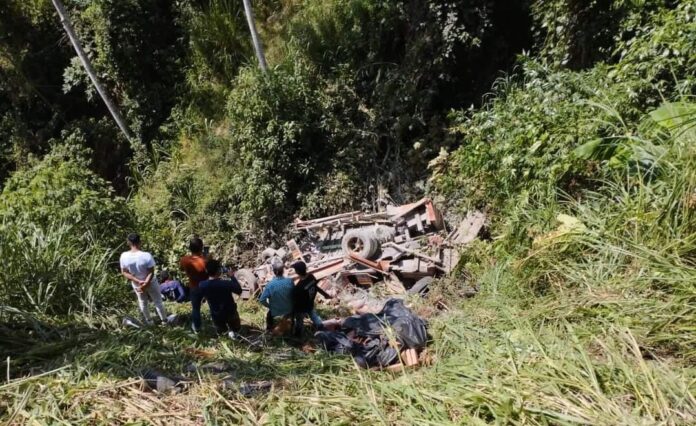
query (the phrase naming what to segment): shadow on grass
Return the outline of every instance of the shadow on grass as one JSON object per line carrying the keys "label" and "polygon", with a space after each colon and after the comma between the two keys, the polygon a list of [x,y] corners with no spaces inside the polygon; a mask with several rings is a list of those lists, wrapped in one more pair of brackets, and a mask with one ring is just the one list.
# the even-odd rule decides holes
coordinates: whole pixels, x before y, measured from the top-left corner
{"label": "shadow on grass", "polygon": [[334,370],[346,366],[346,360],[321,353],[309,354],[302,351],[308,340],[289,339],[267,336],[256,326],[243,322],[240,338],[233,340],[226,336],[217,336],[207,320],[205,329],[198,335],[191,333],[188,322],[178,326],[157,325],[140,329],[120,325],[124,315],[119,313],[86,322],[70,321],[55,322],[37,321],[0,325],[0,351],[3,361],[10,359],[9,371],[13,379],[30,376],[70,365],[74,380],[80,380],[97,373],[105,374],[119,380],[140,377],[146,370],[155,370],[167,375],[183,377],[193,380],[216,380],[223,376],[242,382],[264,380],[281,380]]}

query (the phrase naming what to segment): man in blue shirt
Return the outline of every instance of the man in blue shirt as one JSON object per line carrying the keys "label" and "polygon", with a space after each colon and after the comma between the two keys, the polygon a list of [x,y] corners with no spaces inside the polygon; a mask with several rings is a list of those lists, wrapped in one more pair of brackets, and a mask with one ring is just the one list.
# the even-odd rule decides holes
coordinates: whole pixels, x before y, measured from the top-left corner
{"label": "man in blue shirt", "polygon": [[233,297],[233,293],[241,296],[242,288],[236,279],[226,280],[221,279],[222,268],[220,262],[214,259],[206,260],[206,270],[210,279],[200,282],[198,288],[202,297],[206,299],[210,310],[212,320],[217,330],[218,334],[228,333],[230,337],[235,338],[234,333],[239,331],[241,324],[236,304]]}
{"label": "man in blue shirt", "polygon": [[275,276],[265,287],[259,298],[260,303],[269,309],[266,318],[266,325],[267,331],[271,331],[274,326],[274,318],[291,316],[293,312],[293,301],[292,297],[294,285],[291,279],[283,276],[284,272],[284,264],[280,261],[272,264],[273,271]]}
{"label": "man in blue shirt", "polygon": [[165,299],[170,301],[174,301],[178,303],[182,303],[188,301],[187,292],[179,280],[172,279],[168,271],[165,270],[160,273],[160,291],[162,295]]}

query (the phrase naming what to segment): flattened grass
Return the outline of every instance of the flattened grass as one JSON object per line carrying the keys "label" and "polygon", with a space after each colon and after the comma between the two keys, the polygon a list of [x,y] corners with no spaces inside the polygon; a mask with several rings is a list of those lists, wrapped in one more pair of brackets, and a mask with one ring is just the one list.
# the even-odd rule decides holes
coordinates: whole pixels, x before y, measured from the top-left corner
{"label": "flattened grass", "polygon": [[[178,424],[223,423],[260,424],[466,424],[505,423],[526,424],[688,424],[696,421],[696,369],[681,360],[648,355],[631,328],[560,314],[587,305],[580,297],[575,304],[561,303],[552,296],[518,299],[527,303],[512,303],[502,294],[518,292],[510,266],[501,264],[482,277],[482,292],[478,297],[453,303],[450,311],[430,317],[433,365],[394,374],[361,370],[348,358],[321,353],[306,354],[282,340],[270,340],[260,352],[245,343],[192,335],[184,328],[157,328],[141,331],[113,328],[114,318],[94,323],[90,329],[99,336],[77,344],[55,346],[55,342],[34,342],[28,359],[16,354],[18,364],[28,373],[31,365],[44,369],[64,367],[44,376],[0,387],[4,419],[20,424],[43,423],[125,423]],[[188,390],[180,395],[164,395],[142,390],[136,373],[140,367],[156,367],[171,374],[186,374],[193,380]],[[263,380],[274,381],[272,392],[243,397],[236,387],[224,388],[220,385],[224,376],[239,384]],[[218,360],[230,365],[228,373],[187,373],[188,363],[203,364]],[[461,284],[455,281],[441,284],[428,301],[413,300],[415,305],[428,303]],[[262,313],[256,308],[243,311],[243,322],[262,325]],[[66,339],[89,336],[87,331],[64,331]]]}

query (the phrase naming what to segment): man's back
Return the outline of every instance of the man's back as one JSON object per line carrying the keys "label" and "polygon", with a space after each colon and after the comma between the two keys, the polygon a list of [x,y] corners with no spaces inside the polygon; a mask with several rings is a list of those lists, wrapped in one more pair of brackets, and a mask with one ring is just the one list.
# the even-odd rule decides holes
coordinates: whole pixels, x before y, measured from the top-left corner
{"label": "man's back", "polygon": [[314,302],[317,292],[318,283],[316,279],[312,274],[308,274],[299,280],[293,291],[294,312],[311,312],[314,308]]}
{"label": "man's back", "polygon": [[200,282],[206,280],[208,277],[205,266],[207,260],[201,255],[193,254],[191,255],[183,256],[180,261],[180,267],[186,274],[188,278],[190,288],[197,288]]}
{"label": "man's back", "polygon": [[280,277],[275,277],[268,283],[259,299],[263,301],[266,299],[270,299],[269,308],[272,316],[283,316],[292,313],[293,309],[293,304],[292,297],[294,286],[292,281],[290,278]]}
{"label": "man's back", "polygon": [[181,302],[186,299],[186,293],[180,281],[176,280],[168,280],[160,285],[160,291],[165,298],[172,301]]}
{"label": "man's back", "polygon": [[203,281],[199,284],[199,288],[203,295],[207,300],[212,314],[215,315],[221,313],[227,309],[236,306],[233,298],[232,293],[240,295],[242,291],[241,287],[236,279],[230,280],[224,280],[217,278]]}
{"label": "man's back", "polygon": [[124,269],[137,278],[142,280],[146,278],[149,272],[149,269],[155,266],[154,260],[151,254],[147,252],[138,250],[139,251],[128,251],[121,254],[120,259],[120,265],[122,270]]}

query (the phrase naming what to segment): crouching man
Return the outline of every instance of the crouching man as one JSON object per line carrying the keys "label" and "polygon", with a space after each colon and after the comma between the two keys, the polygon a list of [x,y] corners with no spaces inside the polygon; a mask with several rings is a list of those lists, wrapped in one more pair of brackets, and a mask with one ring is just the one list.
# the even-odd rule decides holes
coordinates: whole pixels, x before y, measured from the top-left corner
{"label": "crouching man", "polygon": [[179,280],[172,279],[168,271],[165,270],[160,273],[160,291],[163,298],[167,300],[182,303],[188,300],[186,289],[183,286]]}
{"label": "crouching man", "polygon": [[302,336],[304,328],[303,322],[305,317],[309,317],[317,330],[323,330],[324,328],[322,320],[314,308],[316,295],[318,293],[330,300],[331,296],[318,286],[318,282],[314,275],[307,272],[307,265],[302,261],[297,261],[292,266],[299,278],[299,279],[293,290],[294,320],[294,334],[298,337]]}
{"label": "crouching man", "polygon": [[284,266],[282,261],[272,263],[274,278],[268,282],[259,298],[260,303],[269,309],[266,318],[266,328],[269,333],[273,330],[276,318],[281,317],[286,318],[290,318],[293,312],[292,294],[293,294],[294,285],[291,279],[284,277]]}
{"label": "crouching man", "polygon": [[241,324],[237,307],[232,294],[242,295],[242,288],[236,279],[224,280],[221,278],[222,270],[221,263],[215,259],[206,260],[206,270],[209,278],[199,283],[198,290],[200,291],[201,297],[206,299],[209,307],[213,323],[219,335],[226,333],[232,338],[235,338],[235,333],[239,331]]}

